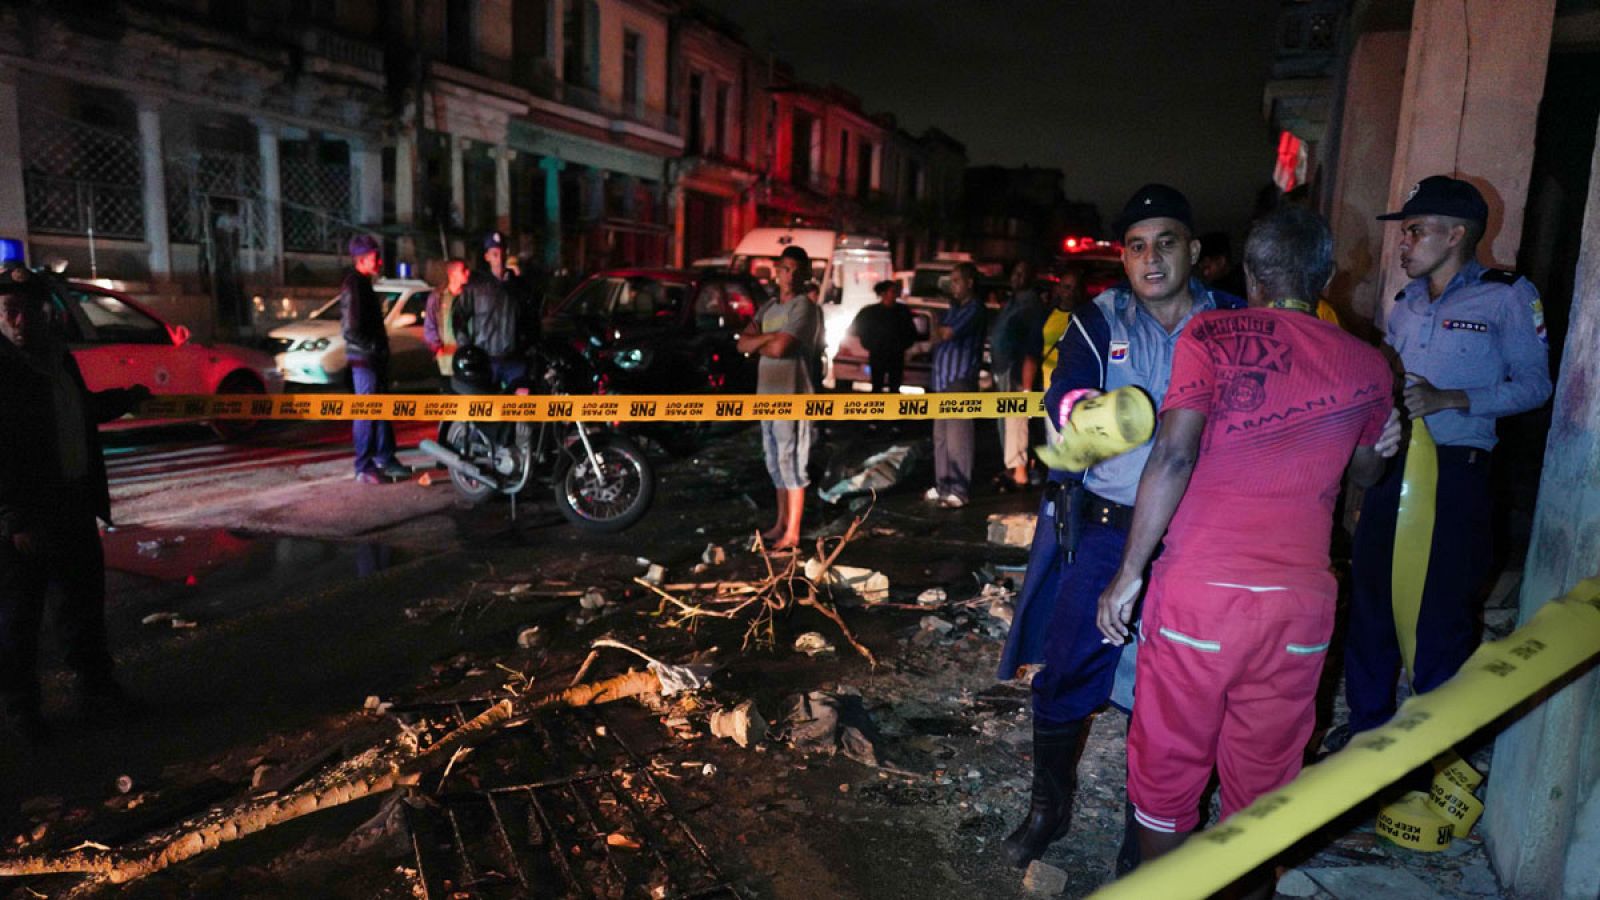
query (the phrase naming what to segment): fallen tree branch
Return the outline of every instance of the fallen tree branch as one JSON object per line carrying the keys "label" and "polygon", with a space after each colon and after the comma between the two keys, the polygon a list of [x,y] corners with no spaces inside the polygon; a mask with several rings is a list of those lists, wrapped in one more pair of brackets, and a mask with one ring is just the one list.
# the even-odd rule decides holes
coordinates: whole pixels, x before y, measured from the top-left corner
{"label": "fallen tree branch", "polygon": [[38,855],[0,860],[0,877],[71,873],[87,874],[113,884],[127,883],[264,829],[320,811],[418,782],[426,773],[447,763],[458,751],[473,746],[500,729],[543,709],[594,705],[659,691],[661,683],[651,671],[632,671],[594,683],[576,685],[553,694],[501,700],[420,752],[413,740],[404,734],[347,760],[324,775],[287,794],[254,797],[229,811],[214,810],[179,825],[170,836],[152,838],[147,849],[75,851],[59,855]]}

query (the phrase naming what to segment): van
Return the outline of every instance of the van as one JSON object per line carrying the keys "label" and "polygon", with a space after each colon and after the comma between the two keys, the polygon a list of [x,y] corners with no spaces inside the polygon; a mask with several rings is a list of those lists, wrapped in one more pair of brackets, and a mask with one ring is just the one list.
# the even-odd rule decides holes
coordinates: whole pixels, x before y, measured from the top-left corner
{"label": "van", "polygon": [[888,241],[880,237],[813,228],[757,228],[748,233],[735,248],[730,267],[734,275],[750,275],[765,284],[772,280],[774,263],[788,246],[798,246],[806,251],[812,262],[812,279],[823,314],[825,337],[825,358],[829,367],[859,310],[877,300],[872,286],[893,276],[893,264]]}

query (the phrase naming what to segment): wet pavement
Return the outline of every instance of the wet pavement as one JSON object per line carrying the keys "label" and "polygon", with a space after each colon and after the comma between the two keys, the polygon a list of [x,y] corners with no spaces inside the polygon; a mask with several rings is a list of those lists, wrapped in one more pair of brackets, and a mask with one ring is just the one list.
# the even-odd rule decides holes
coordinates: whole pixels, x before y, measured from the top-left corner
{"label": "wet pavement", "polygon": [[[149,707],[106,719],[78,713],[68,677],[50,656],[46,705],[58,738],[40,750],[0,745],[0,832],[13,852],[59,850],[90,840],[118,847],[197,810],[293,783],[306,772],[349,756],[396,728],[464,719],[506,688],[549,690],[569,684],[596,638],[619,640],[666,662],[706,661],[718,667],[709,687],[693,697],[652,705],[632,701],[544,717],[481,746],[401,804],[373,798],[283,825],[162,872],[123,890],[131,896],[512,897],[516,896],[1031,897],[996,849],[1027,803],[1030,741],[1027,689],[992,680],[1006,626],[1002,588],[991,584],[1025,562],[1025,551],[984,542],[988,515],[1032,511],[1036,497],[979,490],[970,508],[941,511],[919,500],[931,474],[925,452],[908,480],[884,492],[837,563],[881,572],[889,581],[887,602],[864,604],[841,588],[834,593],[848,626],[881,663],[873,670],[829,620],[807,607],[782,609],[753,642],[743,620],[703,618],[676,628],[671,606],[633,579],[659,564],[667,586],[760,580],[767,563],[744,549],[753,530],[771,523],[772,499],[753,428],[714,433],[684,456],[659,455],[657,506],[625,535],[591,536],[564,525],[548,504],[525,506],[513,521],[505,504],[460,509],[446,483],[382,486],[393,505],[310,539],[301,527],[348,504],[328,461],[262,468],[250,497],[228,496],[227,528],[205,501],[137,492],[118,501],[119,527],[106,533],[112,642],[127,686]],[[1312,897],[1350,897],[1409,876],[1443,897],[1495,896],[1476,837],[1431,858],[1383,845],[1370,833],[1370,804],[1294,857]],[[1122,830],[1124,715],[1098,716],[1084,755],[1072,829],[1044,858],[1064,874],[1067,896],[1083,896],[1107,880]],[[824,485],[851,463],[897,443],[926,450],[925,425],[829,431],[818,450]],[[746,748],[712,733],[711,713],[749,699],[771,730]],[[803,738],[817,719],[785,716],[802,694],[838,715],[838,730]],[[848,507],[812,504],[806,521],[817,533],[839,535],[854,518]],[[75,881],[55,876],[0,884],[0,896],[58,895]],[[627,652],[604,650],[585,674],[592,681],[640,664]],[[980,429],[980,473],[996,470],[990,431]],[[833,648],[810,656],[793,643],[810,631]],[[944,600],[919,607],[928,588],[942,589]]]}

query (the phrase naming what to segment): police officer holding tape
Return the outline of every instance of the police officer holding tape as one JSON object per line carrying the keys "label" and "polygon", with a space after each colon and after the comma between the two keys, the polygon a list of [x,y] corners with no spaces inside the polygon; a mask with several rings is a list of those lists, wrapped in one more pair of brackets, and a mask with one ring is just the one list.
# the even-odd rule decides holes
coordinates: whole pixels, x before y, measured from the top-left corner
{"label": "police officer holding tape", "polygon": [[[1413,420],[1423,418],[1437,446],[1437,499],[1430,553],[1418,617],[1412,687],[1416,694],[1432,690],[1453,676],[1477,645],[1475,598],[1488,573],[1491,556],[1490,453],[1496,442],[1495,419],[1534,409],[1545,403],[1552,391],[1541,305],[1533,284],[1511,272],[1483,267],[1474,258],[1489,212],[1481,193],[1468,182],[1440,175],[1419,181],[1401,210],[1378,218],[1401,221],[1400,262],[1410,281],[1396,298],[1384,341],[1405,371],[1404,408]],[[1354,540],[1352,602],[1345,658],[1350,723],[1347,732],[1329,738],[1329,749],[1339,749],[1351,735],[1379,726],[1395,712],[1395,682],[1400,662],[1391,585],[1397,514],[1405,468],[1402,456],[1366,494]]]}
{"label": "police officer holding tape", "polygon": [[[1131,671],[1131,658],[1122,660],[1125,648],[1106,643],[1095,623],[1099,596],[1115,575],[1124,550],[1140,477],[1151,448],[1148,443],[1089,468],[1080,491],[1063,473],[1055,472],[1038,521],[1029,569],[1001,663],[999,678],[1012,679],[1020,666],[1043,661],[1046,665],[1032,680],[1034,774],[1030,811],[1002,845],[1009,861],[1021,867],[1038,858],[1068,825],[1077,764],[1092,714],[1112,699],[1120,664]],[[1077,308],[1056,350],[1060,360],[1044,398],[1048,417],[1066,427],[1074,401],[1132,386],[1143,390],[1158,404],[1168,388],[1175,345],[1193,317],[1203,311],[1240,306],[1238,298],[1208,289],[1192,272],[1199,253],[1189,202],[1181,192],[1164,184],[1147,184],[1131,197],[1116,221],[1117,233],[1124,245],[1123,264],[1128,280]],[[1137,863],[1130,809],[1122,871]],[[1064,518],[1062,532],[1065,553],[1056,550],[1057,518]],[[1127,708],[1132,697],[1120,695],[1116,702]]]}

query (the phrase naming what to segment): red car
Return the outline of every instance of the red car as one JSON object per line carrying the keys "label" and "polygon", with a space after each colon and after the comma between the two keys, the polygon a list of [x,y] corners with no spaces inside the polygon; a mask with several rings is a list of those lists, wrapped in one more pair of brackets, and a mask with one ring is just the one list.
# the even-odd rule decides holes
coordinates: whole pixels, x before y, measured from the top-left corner
{"label": "red car", "polygon": [[[55,280],[51,285],[56,317],[90,391],[144,384],[155,394],[282,393],[283,379],[272,358],[265,353],[233,345],[193,341],[186,326],[168,324],[125,294],[92,284]],[[237,420],[211,423],[224,438],[236,435],[252,423]],[[133,420],[121,420],[105,427],[133,425]],[[138,420],[139,425],[159,424],[154,420]]]}

